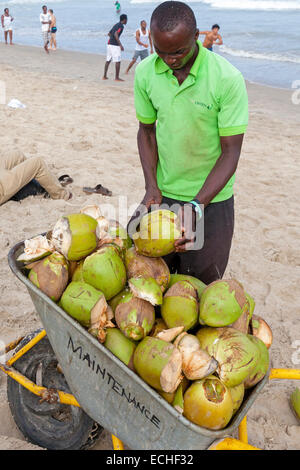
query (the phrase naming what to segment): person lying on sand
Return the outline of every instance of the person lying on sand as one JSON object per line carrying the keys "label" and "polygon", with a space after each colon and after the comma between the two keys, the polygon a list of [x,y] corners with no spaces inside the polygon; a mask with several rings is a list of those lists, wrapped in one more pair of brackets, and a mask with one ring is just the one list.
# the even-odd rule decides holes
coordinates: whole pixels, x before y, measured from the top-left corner
{"label": "person lying on sand", "polygon": [[[25,155],[19,150],[15,150],[10,152],[0,152],[0,205],[10,200],[19,201],[31,195],[43,194],[54,199],[61,199],[68,200],[72,197],[72,193],[61,185],[58,179],[52,174],[44,161],[42,157],[32,157],[27,159]],[[65,174],[61,184],[66,184],[67,179]],[[69,183],[71,180],[69,176]]]}

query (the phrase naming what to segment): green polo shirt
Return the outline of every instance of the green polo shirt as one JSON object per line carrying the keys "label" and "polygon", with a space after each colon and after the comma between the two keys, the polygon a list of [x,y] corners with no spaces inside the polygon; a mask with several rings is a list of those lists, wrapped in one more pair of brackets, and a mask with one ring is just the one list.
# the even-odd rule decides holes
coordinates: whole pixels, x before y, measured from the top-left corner
{"label": "green polo shirt", "polygon": [[[246,130],[248,122],[248,98],[244,80],[240,72],[225,59],[219,55],[207,50],[198,40],[199,52],[188,76],[180,86],[172,71],[157,54],[152,54],[137,66],[135,74],[135,107],[138,120],[146,125],[156,122],[156,134],[159,159],[157,167],[157,183],[164,196],[185,201],[193,199],[202,187],[207,177],[221,154],[220,136],[243,134]],[[226,185],[211,202],[223,201],[231,197],[233,193],[234,174]]]}

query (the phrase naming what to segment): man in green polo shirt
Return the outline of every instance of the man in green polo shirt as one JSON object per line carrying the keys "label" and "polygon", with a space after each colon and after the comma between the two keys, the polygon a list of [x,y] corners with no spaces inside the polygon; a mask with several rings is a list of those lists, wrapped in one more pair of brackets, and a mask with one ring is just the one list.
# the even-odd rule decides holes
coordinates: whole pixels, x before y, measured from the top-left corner
{"label": "man in green polo shirt", "polygon": [[[190,217],[185,217],[183,238],[176,243],[176,252],[165,258],[172,272],[186,273],[197,277],[207,284],[223,276],[228,261],[234,225],[233,182],[248,121],[248,101],[244,80],[240,72],[222,57],[205,49],[198,39],[199,33],[193,11],[186,3],[175,1],[168,1],[159,5],[153,12],[150,27],[156,53],[140,63],[135,73],[135,100],[136,114],[139,121],[138,147],[145,180],[146,193],[142,202],[148,209],[153,204],[179,204],[183,208],[190,206]],[[204,218],[204,243],[202,249],[192,250],[188,249],[197,217]]]}

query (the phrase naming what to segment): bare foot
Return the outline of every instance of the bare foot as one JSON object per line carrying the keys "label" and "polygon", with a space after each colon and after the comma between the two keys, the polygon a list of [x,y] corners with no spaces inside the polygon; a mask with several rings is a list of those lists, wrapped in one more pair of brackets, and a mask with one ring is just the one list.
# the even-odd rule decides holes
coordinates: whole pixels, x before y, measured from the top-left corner
{"label": "bare foot", "polygon": [[103,80],[108,80],[108,77],[103,76],[102,79]]}
{"label": "bare foot", "polygon": [[124,80],[120,78],[115,78],[115,81],[119,81],[123,82]]}

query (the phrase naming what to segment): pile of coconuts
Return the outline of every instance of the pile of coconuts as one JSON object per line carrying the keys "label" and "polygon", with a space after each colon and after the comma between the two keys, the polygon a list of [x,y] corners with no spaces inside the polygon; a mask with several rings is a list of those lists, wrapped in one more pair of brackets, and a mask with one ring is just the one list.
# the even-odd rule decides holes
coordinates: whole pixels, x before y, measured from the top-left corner
{"label": "pile of coconuts", "polygon": [[46,236],[39,236],[25,242],[24,251],[17,260],[22,263],[30,281],[86,329],[127,366],[158,392],[166,401],[189,420],[199,426],[214,430],[225,428],[241,405],[249,390],[262,380],[269,368],[269,351],[272,341],[272,333],[268,324],[260,317],[254,314],[255,302],[236,279],[218,280],[207,286],[197,278],[179,273],[171,275],[163,256],[173,252],[175,240],[181,237],[181,229],[178,218],[172,211],[160,209],[145,215],[141,220],[138,230],[131,239],[124,228],[116,221],[103,218],[99,206],[85,206],[79,213],[62,216]]}

